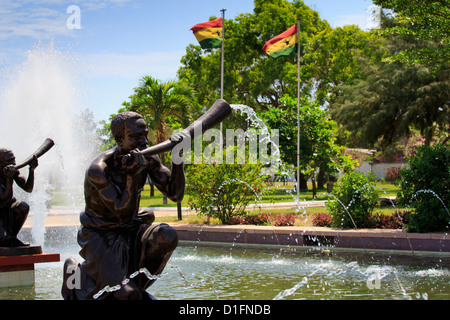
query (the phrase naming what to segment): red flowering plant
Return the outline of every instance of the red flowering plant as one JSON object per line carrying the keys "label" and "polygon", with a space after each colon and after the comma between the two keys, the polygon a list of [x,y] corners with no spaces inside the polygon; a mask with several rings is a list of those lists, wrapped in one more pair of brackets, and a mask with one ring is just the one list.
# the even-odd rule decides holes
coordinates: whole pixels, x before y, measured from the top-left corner
{"label": "red flowering plant", "polygon": [[319,213],[315,215],[312,220],[313,226],[322,227],[330,227],[331,225],[331,215],[327,213]]}

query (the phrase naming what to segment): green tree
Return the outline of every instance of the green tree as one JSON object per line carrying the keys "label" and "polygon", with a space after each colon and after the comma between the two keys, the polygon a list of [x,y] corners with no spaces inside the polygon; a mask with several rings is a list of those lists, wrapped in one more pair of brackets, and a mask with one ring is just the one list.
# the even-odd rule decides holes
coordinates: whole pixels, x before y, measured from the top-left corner
{"label": "green tree", "polygon": [[[257,110],[261,109],[265,110],[269,106],[279,106],[281,97],[285,94],[296,95],[297,87],[297,66],[296,57],[284,57],[274,60],[267,56],[262,50],[265,43],[270,39],[286,30],[297,22],[297,17],[301,17],[301,42],[303,48],[310,38],[325,28],[329,28],[328,23],[320,19],[317,12],[313,11],[301,1],[272,0],[268,1],[255,0],[254,12],[241,14],[233,20],[225,20],[224,98],[231,103],[243,103]],[[220,95],[220,50],[216,49],[203,50],[197,45],[189,45],[186,50],[186,54],[181,60],[182,65],[178,71],[179,79],[194,89],[198,103],[202,105],[211,105]],[[309,92],[306,86],[303,91]]]}
{"label": "green tree", "polygon": [[[376,61],[365,56],[360,56],[359,70],[361,77],[336,88],[339,92],[338,97],[331,109],[332,117],[353,134],[354,140],[362,141],[366,147],[373,147],[378,141],[382,149],[386,149],[401,138],[408,138],[412,129],[418,129],[425,138],[426,144],[430,143],[434,135],[449,131],[449,111],[448,107],[449,91],[449,66],[442,66],[438,70],[419,64],[411,64],[400,61],[388,59],[403,50],[420,47],[420,40],[381,32],[384,37],[379,39],[381,46],[375,55],[385,59],[379,59],[377,64],[371,62]],[[382,13],[380,26],[384,30],[389,30],[399,25],[395,19],[388,15]],[[373,34],[380,33],[374,30]]]}
{"label": "green tree", "polygon": [[243,215],[246,207],[252,200],[256,204],[263,192],[264,185],[261,175],[261,165],[257,164],[253,165],[249,164],[193,164],[188,167],[186,171],[186,177],[187,181],[186,192],[189,196],[189,206],[205,216],[218,218],[223,223],[227,223],[232,217]]}
{"label": "green tree", "polygon": [[[300,169],[305,178],[304,182],[311,177],[313,184],[313,196],[316,192],[316,168],[320,168],[324,173],[333,174],[337,172],[347,160],[343,153],[343,149],[336,144],[337,126],[335,122],[329,118],[327,111],[320,108],[317,102],[311,103],[302,98],[300,112]],[[285,105],[281,108],[276,108],[272,107],[266,112],[262,114],[265,121],[271,128],[275,128],[279,130],[279,140],[281,155],[283,162],[297,166],[297,100],[286,96],[281,100]],[[305,190],[305,184],[301,184],[301,188]]]}
{"label": "green tree", "polygon": [[375,180],[372,175],[367,176],[361,172],[349,171],[344,174],[340,179],[338,184],[333,189],[333,194],[337,199],[327,202],[326,207],[330,211],[332,218],[332,226],[343,228],[358,228],[363,227],[370,223],[369,220],[378,201],[378,197],[380,192],[376,187]]}
{"label": "green tree", "polygon": [[341,86],[342,93],[337,101],[333,105],[331,112],[333,118],[354,134],[362,138],[368,146],[372,146],[381,138],[381,148],[386,148],[400,138],[408,137],[412,128],[419,130],[429,144],[436,132],[449,130],[449,109],[448,104],[450,84],[448,75],[450,70],[443,70],[438,73],[432,73],[429,69],[419,66],[404,67],[400,62],[386,62],[379,66],[375,66],[366,69],[367,78],[355,81],[352,85]]}
{"label": "green tree", "polygon": [[383,8],[392,10],[395,15],[395,20],[399,23],[386,29],[386,34],[399,35],[407,39],[411,39],[415,42],[420,41],[416,46],[408,48],[404,48],[396,53],[392,58],[398,60],[411,64],[419,63],[428,67],[433,70],[438,70],[443,66],[447,65],[450,60],[449,36],[450,32],[449,22],[450,18],[450,3],[446,0],[374,0],[373,2]]}
{"label": "green tree", "polygon": [[348,25],[334,29],[328,28],[314,36],[306,46],[301,68],[302,82],[309,82],[309,87],[314,88],[315,92],[316,98],[321,104],[330,103],[332,104],[340,93],[339,86],[351,83],[354,79],[360,79],[364,76],[361,71],[361,57],[364,57],[364,63],[369,65],[378,64],[386,52],[380,49],[382,39],[374,33],[363,31],[356,25]]}
{"label": "green tree", "polygon": [[398,197],[401,204],[413,207],[415,211],[408,224],[408,230],[418,232],[428,232],[448,230],[450,222],[450,214],[449,210],[450,206],[450,149],[446,146],[439,144],[432,146],[422,146],[416,149],[411,155],[408,160],[409,166],[402,169],[400,173],[401,177],[400,185],[401,189]]}

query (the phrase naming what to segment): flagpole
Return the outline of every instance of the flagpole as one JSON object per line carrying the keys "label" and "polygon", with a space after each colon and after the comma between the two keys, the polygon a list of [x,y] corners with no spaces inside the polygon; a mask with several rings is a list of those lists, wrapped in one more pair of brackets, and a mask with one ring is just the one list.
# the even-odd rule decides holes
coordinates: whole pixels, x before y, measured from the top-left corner
{"label": "flagpole", "polygon": [[[220,98],[223,99],[224,76],[224,44],[225,24],[225,13],[226,9],[221,9],[222,15],[222,36],[221,57],[221,83],[220,94]],[[220,122],[220,149],[222,152],[223,148],[223,129],[222,122]]]}
{"label": "flagpole", "polygon": [[300,115],[299,117],[300,109],[300,54],[300,18],[297,18],[297,50],[298,72],[298,81],[297,86],[298,84],[297,95],[297,202],[299,208],[300,188]]}

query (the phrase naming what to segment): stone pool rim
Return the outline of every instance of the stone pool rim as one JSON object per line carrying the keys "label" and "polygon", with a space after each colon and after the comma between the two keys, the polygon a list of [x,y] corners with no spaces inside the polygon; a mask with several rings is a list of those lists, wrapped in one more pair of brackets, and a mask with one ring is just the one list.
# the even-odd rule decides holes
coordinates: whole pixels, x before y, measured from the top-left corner
{"label": "stone pool rim", "polygon": [[[428,233],[411,233],[396,229],[338,229],[326,227],[271,226],[239,225],[221,225],[191,224],[172,222],[167,223],[177,230],[178,236],[180,241],[212,243],[232,243],[236,245],[257,245],[276,246],[294,248],[315,248],[323,250],[376,252],[381,251],[390,253],[428,255],[450,257],[450,234],[444,232]],[[79,227],[79,224],[72,223],[64,225],[46,225],[45,239],[64,239],[64,242],[73,241],[76,245],[76,231]],[[27,239],[31,233],[31,227],[25,227],[21,231]]]}

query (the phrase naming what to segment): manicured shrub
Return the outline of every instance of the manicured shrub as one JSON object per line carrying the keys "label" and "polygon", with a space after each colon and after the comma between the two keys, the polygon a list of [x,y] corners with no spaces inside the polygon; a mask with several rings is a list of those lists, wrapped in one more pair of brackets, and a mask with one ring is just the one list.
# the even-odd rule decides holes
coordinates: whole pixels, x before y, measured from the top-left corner
{"label": "manicured shrub", "polygon": [[238,225],[236,224],[243,225],[263,225],[284,226],[292,226],[295,224],[295,220],[296,216],[292,213],[280,214],[273,214],[261,213],[256,215],[234,216],[229,219],[225,224]]}
{"label": "manicured shrub", "polygon": [[372,175],[366,175],[360,172],[351,171],[342,175],[337,185],[333,190],[333,194],[337,199],[327,202],[326,206],[332,217],[331,225],[335,227],[344,228],[350,228],[361,227],[367,223],[378,201],[379,192],[375,184],[375,180]]}
{"label": "manicured shrub", "polygon": [[264,190],[263,181],[261,175],[261,165],[257,164],[195,164],[186,169],[186,193],[189,194],[189,204],[191,208],[204,215],[217,218],[223,223],[227,223],[231,218],[243,215],[247,206],[252,202],[258,202]]}
{"label": "manicured shrub", "polygon": [[269,223],[268,216],[268,215],[264,213],[265,214],[251,215],[232,216],[225,224],[236,225],[264,225]]}
{"label": "manicured shrub", "polygon": [[450,214],[448,210],[450,203],[450,149],[446,146],[438,144],[433,146],[421,146],[414,150],[408,159],[409,166],[401,170],[401,174],[402,178],[400,182],[401,191],[398,196],[399,203],[405,206],[409,206],[415,209],[408,224],[408,230],[415,232],[428,232],[448,230],[450,222]]}
{"label": "manicured shrub", "polygon": [[400,174],[401,168],[399,167],[392,167],[385,170],[385,180],[390,183],[394,183],[401,179],[401,175]]}
{"label": "manicured shrub", "polygon": [[272,224],[275,226],[294,226],[295,222],[295,215],[291,213],[285,213],[287,214],[277,215],[272,215],[271,218]]}
{"label": "manicured shrub", "polygon": [[384,215],[386,214],[377,213],[371,216],[368,221],[363,227],[371,228],[392,229],[401,229],[406,228],[410,218],[410,212],[406,211],[398,211],[390,215]]}

